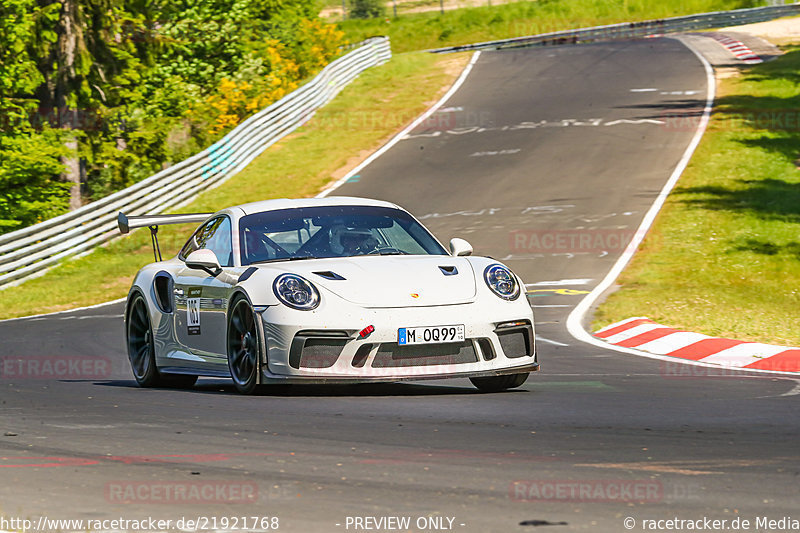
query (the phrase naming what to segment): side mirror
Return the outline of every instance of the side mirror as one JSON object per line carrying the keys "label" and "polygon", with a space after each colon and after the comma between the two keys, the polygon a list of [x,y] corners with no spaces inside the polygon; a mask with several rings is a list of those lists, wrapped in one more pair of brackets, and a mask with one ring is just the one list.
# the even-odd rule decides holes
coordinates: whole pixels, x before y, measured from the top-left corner
{"label": "side mirror", "polygon": [[186,258],[185,263],[188,268],[203,270],[212,275],[216,275],[222,270],[217,257],[214,252],[208,249],[198,249],[191,253]]}
{"label": "side mirror", "polygon": [[458,238],[454,238],[450,241],[449,245],[452,256],[468,256],[473,253],[473,249],[469,242],[463,239]]}

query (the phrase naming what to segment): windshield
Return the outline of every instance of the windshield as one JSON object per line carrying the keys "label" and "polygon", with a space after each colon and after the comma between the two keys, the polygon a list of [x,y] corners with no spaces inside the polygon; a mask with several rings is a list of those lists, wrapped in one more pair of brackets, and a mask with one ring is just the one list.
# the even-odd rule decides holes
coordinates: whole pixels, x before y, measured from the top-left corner
{"label": "windshield", "polygon": [[425,228],[404,211],[392,208],[365,206],[324,206],[270,211],[244,216],[239,222],[241,257],[243,265],[261,262],[315,258],[349,257],[363,255],[448,255],[444,249]]}

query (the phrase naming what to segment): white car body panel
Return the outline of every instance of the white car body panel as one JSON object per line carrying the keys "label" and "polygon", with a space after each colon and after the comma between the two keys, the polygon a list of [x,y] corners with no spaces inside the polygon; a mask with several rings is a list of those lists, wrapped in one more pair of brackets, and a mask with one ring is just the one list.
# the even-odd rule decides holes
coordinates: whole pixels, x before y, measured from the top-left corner
{"label": "white car body panel", "polygon": [[[475,276],[467,259],[444,256],[362,256],[360,257],[327,259],[310,262],[287,263],[284,271],[298,274],[351,303],[368,308],[415,307],[438,305],[449,305],[474,301],[476,294]],[[321,271],[333,271],[346,280],[328,280],[313,273]],[[439,266],[455,266],[459,275],[444,276]]]}
{"label": "white car body panel", "polygon": [[[233,264],[213,273],[187,267],[178,257],[144,266],[137,274],[129,294],[141,293],[146,300],[154,338],[155,359],[160,372],[213,376],[229,376],[226,345],[229,305],[238,293],[248,299],[257,315],[261,353],[260,382],[356,382],[502,375],[535,371],[539,367],[535,349],[533,313],[525,295],[522,280],[516,279],[522,294],[511,302],[496,295],[483,280],[485,268],[499,262],[482,256],[454,257],[447,255],[369,255],[241,265],[238,220],[246,215],[276,209],[335,205],[344,206],[361,205],[401,209],[392,204],[363,198],[331,198],[318,199],[274,200],[228,208],[210,217],[227,216],[231,222]],[[283,273],[293,273],[314,284],[320,295],[319,307],[310,311],[294,309],[282,303],[273,290],[274,278]],[[463,324],[466,340],[462,343],[398,347],[398,328]],[[371,325],[375,330],[363,339],[358,332]],[[322,274],[330,271],[345,279],[327,279]],[[499,331],[500,323],[521,323]],[[520,353],[505,353],[509,346]]]}

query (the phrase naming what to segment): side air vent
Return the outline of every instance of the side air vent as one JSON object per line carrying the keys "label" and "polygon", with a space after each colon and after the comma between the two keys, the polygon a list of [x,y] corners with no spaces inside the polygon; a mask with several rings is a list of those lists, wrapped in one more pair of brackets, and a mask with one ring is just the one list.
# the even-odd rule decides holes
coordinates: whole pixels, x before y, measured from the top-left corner
{"label": "side air vent", "polygon": [[332,280],[343,280],[347,279],[338,274],[334,272],[330,271],[322,271],[318,272],[313,273],[325,279]]}
{"label": "side air vent", "polygon": [[454,266],[439,266],[439,268],[444,275],[447,276],[457,275],[458,271],[456,267]]}
{"label": "side air vent", "polygon": [[155,301],[162,312],[168,314],[173,312],[172,294],[173,290],[173,279],[166,271],[160,271],[154,276],[153,286],[156,298]]}

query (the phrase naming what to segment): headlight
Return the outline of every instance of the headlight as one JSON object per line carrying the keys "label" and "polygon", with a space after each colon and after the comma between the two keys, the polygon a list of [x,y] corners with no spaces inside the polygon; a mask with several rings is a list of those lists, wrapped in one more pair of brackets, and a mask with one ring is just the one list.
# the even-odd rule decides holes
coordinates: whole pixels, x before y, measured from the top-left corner
{"label": "headlight", "polygon": [[520,287],[513,273],[507,268],[499,264],[494,264],[487,267],[484,272],[484,279],[491,290],[498,296],[507,300],[514,300],[518,298],[520,294]]}
{"label": "headlight", "polygon": [[319,293],[313,285],[302,277],[292,274],[281,274],[274,281],[273,288],[276,295],[284,304],[292,308],[302,310],[312,310],[319,306],[320,298]]}

